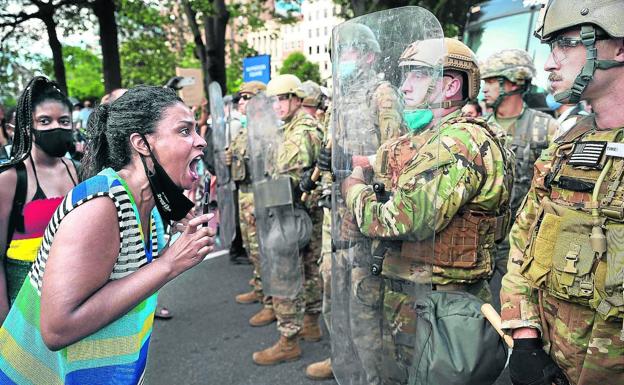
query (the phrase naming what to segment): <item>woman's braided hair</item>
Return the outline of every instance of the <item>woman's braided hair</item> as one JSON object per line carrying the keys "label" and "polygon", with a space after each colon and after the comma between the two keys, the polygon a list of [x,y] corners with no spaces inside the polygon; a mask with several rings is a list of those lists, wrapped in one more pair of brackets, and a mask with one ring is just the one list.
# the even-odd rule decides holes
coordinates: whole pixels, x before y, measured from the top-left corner
{"label": "woman's braided hair", "polygon": [[108,167],[119,170],[131,161],[131,150],[129,140],[132,133],[146,134],[154,132],[157,122],[161,119],[166,108],[182,101],[172,89],[153,86],[146,86],[142,85],[130,89],[111,104],[101,104],[89,118],[87,129],[87,144],[83,161],[83,175],[85,179],[95,175],[103,169]]}
{"label": "woman's braided hair", "polygon": [[43,76],[35,76],[28,84],[18,99],[16,110],[15,129],[11,151],[11,156],[8,162],[0,164],[0,170],[9,167],[11,167],[25,160],[30,154],[32,146],[32,138],[31,133],[33,129],[33,114],[37,106],[44,102],[49,100],[56,101],[66,106],[71,112],[71,103],[58,87],[56,83]]}

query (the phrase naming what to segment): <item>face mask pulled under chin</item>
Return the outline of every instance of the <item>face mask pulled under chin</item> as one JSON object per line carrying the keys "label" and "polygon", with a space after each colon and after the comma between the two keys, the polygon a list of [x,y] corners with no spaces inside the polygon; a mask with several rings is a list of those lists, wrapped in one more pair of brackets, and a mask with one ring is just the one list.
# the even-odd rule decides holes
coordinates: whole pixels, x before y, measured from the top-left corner
{"label": "face mask pulled under chin", "polygon": [[183,193],[183,189],[177,186],[171,179],[156,159],[145,137],[143,137],[150,153],[154,168],[154,172],[150,171],[143,156],[141,158],[155,201],[156,206],[163,219],[167,221],[178,221],[185,217],[194,206],[193,202],[188,199]]}
{"label": "face mask pulled under chin", "polygon": [[72,150],[73,140],[73,133],[71,129],[65,129],[60,127],[48,130],[40,130],[34,129],[32,130],[36,145],[49,156],[59,158],[64,156],[68,151]]}

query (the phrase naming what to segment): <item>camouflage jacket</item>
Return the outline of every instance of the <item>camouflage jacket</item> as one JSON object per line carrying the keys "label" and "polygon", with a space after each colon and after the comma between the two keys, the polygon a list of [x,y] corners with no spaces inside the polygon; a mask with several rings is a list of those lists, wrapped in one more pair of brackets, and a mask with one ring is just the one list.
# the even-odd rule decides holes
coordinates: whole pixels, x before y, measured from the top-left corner
{"label": "camouflage jacket", "polygon": [[[570,271],[576,273],[569,282],[570,288],[574,287],[579,278],[589,278],[589,288],[585,305],[600,310],[600,296],[609,294],[609,282],[619,282],[618,286],[621,293],[622,277],[608,277],[623,268],[623,260],[611,260],[612,247],[617,248],[621,241],[617,238],[622,231],[614,227],[620,226],[622,218],[616,217],[621,203],[620,197],[624,190],[620,177],[624,172],[624,160],[617,157],[610,169],[603,165],[607,156],[598,155],[603,163],[597,169],[584,165],[580,167],[573,166],[575,146],[580,142],[603,143],[613,141],[622,142],[622,139],[614,139],[615,134],[623,130],[596,130],[593,116],[589,116],[579,121],[576,126],[555,141],[541,156],[535,164],[531,187],[517,215],[509,236],[510,250],[507,274],[503,277],[501,293],[502,328],[508,330],[523,327],[542,329],[538,303],[538,286],[550,292],[563,282],[561,275]],[[599,191],[596,209],[600,212],[600,226],[606,233],[607,250],[606,257],[596,259],[590,245],[591,226],[585,226],[575,218],[584,215],[591,218],[592,207],[592,190],[605,168],[607,172]],[[578,244],[580,253],[573,269],[556,267],[558,255],[563,254],[566,261],[572,258],[567,251],[571,244]],[[567,228],[557,222],[558,216],[552,214],[546,218],[552,207],[568,209],[575,217],[574,223]],[[551,261],[550,266],[541,259],[537,268],[543,272],[536,276],[533,267],[540,254],[546,254]],[[572,241],[560,242],[558,240],[571,230],[578,233]],[[543,247],[541,239],[547,239],[549,246]],[[611,264],[608,269],[600,265],[606,261]],[[571,301],[579,303],[574,297],[569,290]],[[551,227],[549,236],[545,238],[541,231],[548,233]],[[595,260],[599,262],[594,267]]]}
{"label": "camouflage jacket", "polygon": [[[559,128],[558,122],[548,114],[529,108],[525,105],[522,112],[506,131],[500,134],[506,136],[505,141],[508,147],[514,152],[516,160],[516,166],[511,201],[512,214],[515,214],[529,189],[533,174],[533,166],[535,162],[539,157],[541,152],[546,149],[554,139]],[[494,113],[487,117],[487,121],[490,126],[503,130],[498,121]]]}
{"label": "camouflage jacket", "polygon": [[[402,170],[394,178],[390,199],[385,203],[378,202],[371,186],[360,184],[351,187],[347,193],[346,205],[354,214],[361,232],[366,236],[376,239],[411,241],[424,241],[446,228],[460,211],[471,210],[496,214],[508,206],[511,183],[509,165],[503,148],[493,132],[486,128],[483,119],[480,124],[459,117],[459,111],[446,116],[437,126],[418,135],[428,137],[422,144],[418,139],[412,143],[419,147],[411,159],[401,161]],[[383,266],[386,273],[404,278],[410,272],[403,265],[393,266],[387,259]],[[397,139],[398,143],[405,140],[405,136]],[[491,272],[491,266],[487,266],[487,273]],[[381,148],[392,148],[391,144]]]}
{"label": "camouflage jacket", "polygon": [[232,151],[232,160],[231,171],[232,179],[241,185],[249,185],[251,182],[251,176],[249,170],[249,149],[247,128],[241,128],[231,141],[230,148]]}
{"label": "camouflage jacket", "polygon": [[277,152],[276,170],[279,174],[288,175],[291,179],[293,186],[297,188],[301,178],[302,173],[306,170],[314,166],[319,154],[323,139],[323,135],[317,120],[302,110],[300,110],[294,115],[290,121],[285,123],[281,129],[283,132],[283,142]]}

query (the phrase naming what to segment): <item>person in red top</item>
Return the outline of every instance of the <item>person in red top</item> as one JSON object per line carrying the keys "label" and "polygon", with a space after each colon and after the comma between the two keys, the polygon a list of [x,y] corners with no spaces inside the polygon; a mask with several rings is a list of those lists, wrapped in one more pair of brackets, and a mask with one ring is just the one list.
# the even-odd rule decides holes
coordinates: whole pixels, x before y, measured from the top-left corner
{"label": "person in red top", "polygon": [[[12,155],[12,167],[4,169],[0,174],[0,256],[5,260],[0,269],[0,322],[4,320],[15,298],[35,259],[46,228],[53,214],[65,195],[78,183],[79,179],[77,167],[71,160],[64,157],[73,144],[72,131],[71,103],[52,81],[40,76],[32,79],[19,98],[17,109],[15,137]],[[31,148],[26,159],[14,159],[24,145]]]}

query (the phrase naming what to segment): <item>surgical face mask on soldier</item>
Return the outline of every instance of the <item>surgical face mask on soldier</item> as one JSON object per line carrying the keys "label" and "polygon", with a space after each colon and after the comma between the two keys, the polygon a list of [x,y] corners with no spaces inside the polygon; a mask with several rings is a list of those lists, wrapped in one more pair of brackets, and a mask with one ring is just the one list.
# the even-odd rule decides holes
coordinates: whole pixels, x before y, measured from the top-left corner
{"label": "surgical face mask on soldier", "polygon": [[343,80],[347,79],[352,76],[356,72],[357,68],[357,62],[354,60],[348,60],[350,61],[346,61],[340,62],[340,63],[338,67],[338,76]]}
{"label": "surgical face mask on soldier", "polygon": [[554,94],[548,94],[546,97],[546,103],[549,109],[553,111],[554,111],[558,110],[561,106],[562,104],[556,101],[553,95]]}
{"label": "surgical face mask on soldier", "polygon": [[423,129],[431,123],[433,119],[433,112],[429,109],[417,109],[415,110],[408,110],[404,111],[403,116],[405,122],[408,128],[411,133],[417,133]]}
{"label": "surgical face mask on soldier", "polygon": [[247,128],[247,117],[248,116],[245,115],[241,116],[240,121],[241,125],[243,128]]}

